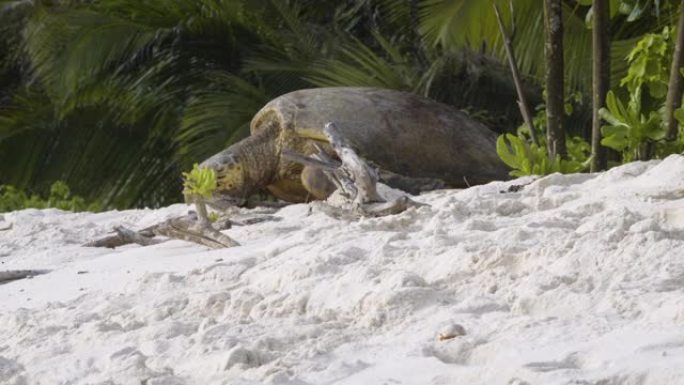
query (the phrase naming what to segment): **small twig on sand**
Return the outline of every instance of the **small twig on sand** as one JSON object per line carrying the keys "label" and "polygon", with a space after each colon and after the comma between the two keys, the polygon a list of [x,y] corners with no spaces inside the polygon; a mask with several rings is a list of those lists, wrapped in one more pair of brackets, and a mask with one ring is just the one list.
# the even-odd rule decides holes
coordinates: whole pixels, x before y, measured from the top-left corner
{"label": "small twig on sand", "polygon": [[135,243],[143,246],[147,246],[157,244],[162,242],[161,240],[146,236],[142,235],[139,233],[121,226],[115,226],[114,229],[120,238],[128,243]]}
{"label": "small twig on sand", "polygon": [[170,219],[159,225],[154,231],[159,235],[166,236],[170,238],[183,240],[203,245],[212,248],[222,248],[231,247],[239,245],[236,241],[212,228],[199,226],[198,222],[190,220],[184,217]]}
{"label": "small twig on sand", "polygon": [[[132,237],[127,237],[125,232],[116,231],[117,227],[114,227],[116,234],[104,237],[84,244],[85,247],[99,247],[114,248],[133,243],[143,244],[133,240]],[[152,239],[156,235],[154,229],[161,224],[157,224],[137,231],[133,231],[122,226],[118,226],[118,227],[136,233],[138,237]]]}
{"label": "small twig on sand", "polygon": [[[182,236],[177,238],[205,245],[212,248],[224,248],[238,246],[241,244],[214,228],[208,217],[206,205],[202,197],[195,195],[193,201],[197,209],[198,219],[195,223],[185,227],[180,227],[188,222],[181,222],[175,223],[170,227],[165,235],[175,238],[178,237],[169,235],[172,234]],[[157,233],[162,229],[158,228]]]}

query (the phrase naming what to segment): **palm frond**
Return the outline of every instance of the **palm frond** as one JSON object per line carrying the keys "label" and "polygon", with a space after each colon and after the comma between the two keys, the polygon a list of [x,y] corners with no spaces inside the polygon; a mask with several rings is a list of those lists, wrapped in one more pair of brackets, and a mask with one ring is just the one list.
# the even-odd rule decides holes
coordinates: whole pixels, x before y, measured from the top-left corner
{"label": "palm frond", "polygon": [[412,63],[408,62],[401,53],[379,34],[374,33],[376,40],[383,49],[382,55],[375,52],[361,41],[354,39],[343,47],[338,58],[321,60],[311,66],[311,75],[307,77],[314,84],[320,86],[364,86],[406,90],[414,90],[419,82],[419,76]]}
{"label": "palm frond", "polygon": [[184,169],[188,169],[192,164],[208,157],[249,134],[249,127],[252,117],[270,98],[265,91],[238,77],[227,73],[210,73],[211,81],[211,88],[195,90],[184,111],[179,132],[175,138],[179,145],[178,157],[181,165]]}

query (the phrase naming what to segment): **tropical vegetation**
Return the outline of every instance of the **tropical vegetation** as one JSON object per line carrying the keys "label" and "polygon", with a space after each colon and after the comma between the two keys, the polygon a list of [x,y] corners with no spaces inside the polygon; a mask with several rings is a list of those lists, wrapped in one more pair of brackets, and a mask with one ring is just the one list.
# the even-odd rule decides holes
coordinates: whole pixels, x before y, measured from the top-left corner
{"label": "tropical vegetation", "polygon": [[[386,87],[414,92],[460,108],[512,140],[500,146],[504,158],[519,163],[518,173],[584,170],[590,159],[592,115],[592,28],[595,6],[591,0],[557,0],[562,14],[564,56],[561,125],[567,138],[567,150],[550,158],[543,143],[531,143],[529,128],[522,127],[515,86],[510,76],[502,37],[491,4],[497,4],[510,38],[528,104],[540,111],[534,130],[544,137],[547,88],[544,60],[544,9],[536,0],[363,0],[348,2],[307,0],[0,0],[0,185],[13,185],[16,191],[47,195],[52,183],[60,179],[88,201],[97,201],[104,207],[158,206],[182,200],[182,171],[248,134],[250,118],[265,102],[278,95],[300,88],[345,85]],[[667,119],[654,117],[664,108],[662,68],[669,69],[679,11],[679,3],[655,0],[603,0],[609,5],[610,81],[613,90],[602,112],[603,145],[616,150],[608,154],[612,162],[658,156],[678,150],[677,142],[660,135]]]}
{"label": "tropical vegetation", "polygon": [[68,186],[62,181],[56,181],[51,185],[47,196],[43,197],[36,194],[28,195],[25,192],[18,190],[12,186],[0,186],[0,213],[4,212],[30,208],[42,209],[47,208],[53,208],[71,211],[101,211],[101,206],[96,202],[87,202],[84,198],[72,194]]}

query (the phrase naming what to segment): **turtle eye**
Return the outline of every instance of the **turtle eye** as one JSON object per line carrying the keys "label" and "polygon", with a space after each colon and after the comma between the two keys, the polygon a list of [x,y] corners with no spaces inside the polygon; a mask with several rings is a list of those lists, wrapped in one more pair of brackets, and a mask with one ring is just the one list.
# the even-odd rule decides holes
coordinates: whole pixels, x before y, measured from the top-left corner
{"label": "turtle eye", "polygon": [[231,165],[233,165],[239,163],[239,159],[236,155],[232,154],[227,154],[224,160],[225,163]]}

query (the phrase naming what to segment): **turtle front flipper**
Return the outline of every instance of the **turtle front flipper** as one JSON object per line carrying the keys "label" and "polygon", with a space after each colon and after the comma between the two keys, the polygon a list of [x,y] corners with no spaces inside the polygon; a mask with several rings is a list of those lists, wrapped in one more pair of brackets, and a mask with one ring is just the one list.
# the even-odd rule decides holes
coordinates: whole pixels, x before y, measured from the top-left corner
{"label": "turtle front flipper", "polygon": [[265,187],[276,198],[284,201],[298,203],[306,202],[312,199],[310,192],[306,190],[298,180],[286,179],[279,179]]}
{"label": "turtle front flipper", "polygon": [[329,143],[329,140],[321,130],[320,128],[314,128],[298,127],[296,131],[296,135],[300,138],[317,142],[324,143]]}
{"label": "turtle front flipper", "polygon": [[299,173],[291,173],[285,178],[280,178],[273,183],[268,185],[267,188],[272,195],[281,200],[292,202],[307,202],[313,200],[324,200],[333,193],[336,187],[319,168],[309,166],[305,166]]}
{"label": "turtle front flipper", "polygon": [[305,189],[309,192],[313,199],[324,200],[326,199],[335,191],[336,187],[334,183],[330,180],[320,168],[305,166],[302,171],[301,176],[301,182]]}

